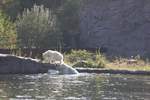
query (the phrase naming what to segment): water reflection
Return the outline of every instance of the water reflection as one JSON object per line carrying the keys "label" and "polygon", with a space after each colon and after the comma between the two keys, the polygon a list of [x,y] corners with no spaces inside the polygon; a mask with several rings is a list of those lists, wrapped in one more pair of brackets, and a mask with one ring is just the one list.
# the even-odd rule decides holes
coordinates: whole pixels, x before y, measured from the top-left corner
{"label": "water reflection", "polygon": [[16,100],[26,100],[24,99],[33,100],[132,100],[136,99],[143,100],[149,100],[150,96],[150,80],[149,76],[139,76],[121,75],[91,74],[72,75],[67,76],[63,75],[53,75],[43,74],[39,74],[37,75],[1,75],[0,78],[0,100],[9,100],[7,99]]}

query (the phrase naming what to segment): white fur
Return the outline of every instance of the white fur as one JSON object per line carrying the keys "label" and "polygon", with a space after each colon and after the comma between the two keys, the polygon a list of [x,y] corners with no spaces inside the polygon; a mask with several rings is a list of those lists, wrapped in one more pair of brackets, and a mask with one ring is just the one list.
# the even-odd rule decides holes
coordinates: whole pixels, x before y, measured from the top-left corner
{"label": "white fur", "polygon": [[61,64],[59,65],[63,64],[63,55],[57,51],[49,50],[47,51],[42,54],[44,62],[44,63],[57,64]]}

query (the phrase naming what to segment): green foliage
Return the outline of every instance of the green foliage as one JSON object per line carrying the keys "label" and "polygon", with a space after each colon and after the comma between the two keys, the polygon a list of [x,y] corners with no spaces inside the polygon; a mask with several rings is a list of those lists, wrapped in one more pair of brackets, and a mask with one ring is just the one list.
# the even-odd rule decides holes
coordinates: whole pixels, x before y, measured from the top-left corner
{"label": "green foliage", "polygon": [[95,61],[97,65],[97,66],[101,66],[102,67],[106,66],[107,61],[105,56],[103,55],[98,51],[97,50],[95,57]]}
{"label": "green foliage", "polygon": [[69,60],[70,63],[78,62],[79,61],[86,60],[91,57],[91,54],[93,53],[88,52],[85,50],[71,50],[71,52],[70,53],[65,55],[65,57],[68,61]]}
{"label": "green foliage", "polygon": [[13,2],[15,0],[0,0],[0,7],[2,8],[6,7],[9,3]]}
{"label": "green foliage", "polygon": [[[60,45],[62,45],[62,37],[63,39],[63,43],[64,43],[66,47],[80,47],[80,40],[79,15],[79,11],[82,0],[2,0],[0,2],[4,2],[1,4],[3,5],[2,8],[9,17],[10,15],[11,20],[15,21],[15,20],[19,18],[15,17],[19,14],[20,14],[20,17],[18,21],[17,22],[17,27],[19,35],[18,40],[19,38],[19,47],[29,47],[25,45],[24,46],[25,39],[23,43],[22,40],[20,37],[20,33],[23,33],[28,34],[29,32],[23,30],[31,30],[35,32],[36,29],[34,28],[34,31],[30,26],[35,27],[37,24],[33,23],[34,17],[37,18],[39,17],[35,16],[34,14],[30,14],[35,11],[36,12],[35,10],[33,11],[34,8],[32,8],[34,4],[41,5],[43,5],[43,8],[41,9],[45,9],[44,7],[51,8],[50,13],[52,13],[53,18],[54,16],[58,18],[57,19],[55,18],[57,20],[57,31],[59,28],[59,31],[52,32],[57,35],[55,36],[54,37],[61,37],[61,40],[53,45],[54,46],[51,46],[53,42],[58,39],[53,38],[53,39],[48,37],[53,37],[49,34],[45,40],[51,40],[43,43],[44,44],[49,46],[41,46],[45,48],[54,47],[59,44]],[[26,25],[31,28],[25,29],[20,28],[25,26],[18,26],[18,22],[20,21],[20,23],[24,23],[24,25],[29,22],[34,24],[29,24],[29,26],[28,25]],[[23,34],[22,37],[24,38],[27,36]],[[40,17],[42,12],[38,12]],[[25,44],[29,43],[29,42],[27,39]],[[28,15],[23,16],[23,14],[28,14]],[[27,13],[27,11],[30,12],[31,13]],[[29,16],[29,14],[30,15],[30,19]],[[49,42],[48,44],[46,43]],[[26,16],[26,18],[24,17]],[[32,15],[32,19],[31,17]],[[36,23],[38,23],[37,21]],[[39,23],[41,23],[40,21]],[[45,25],[47,25],[46,23]],[[42,24],[41,26],[43,26]],[[37,33],[39,33],[38,31]],[[61,34],[61,36],[59,35]],[[31,44],[27,44],[29,45]],[[34,43],[33,45],[35,45]],[[50,43],[51,45],[49,45]],[[58,23],[59,22],[59,25]],[[22,32],[23,31],[25,32]],[[61,33],[60,32],[61,30]],[[20,44],[21,43],[23,44]]]}
{"label": "green foliage", "polygon": [[31,6],[32,8],[35,0],[1,0],[0,3],[0,5],[3,11],[5,11],[5,12],[9,17],[10,15],[10,19],[12,20],[16,20],[16,18],[18,14],[23,12],[24,9],[29,8],[30,10]]}
{"label": "green foliage", "polygon": [[[6,2],[6,3],[4,5],[3,9],[6,13],[6,14],[10,16],[11,20],[15,21],[17,18],[15,17],[19,14],[25,13],[27,10],[24,11],[24,9],[28,9],[31,13],[30,9],[31,10],[34,4],[40,5],[44,5],[43,6],[51,9],[51,13],[53,10],[53,15],[55,14],[59,23],[59,28],[62,33],[63,37],[62,35],[63,39],[64,37],[63,41],[66,47],[80,47],[79,42],[80,42],[80,38],[79,17],[79,13],[80,5],[82,0],[3,0],[1,0]],[[57,35],[56,32],[55,34]],[[7,3],[6,1],[8,1]],[[30,18],[29,20],[31,20]]]}
{"label": "green foliage", "polygon": [[87,60],[89,61],[81,62],[76,62],[73,66],[73,67],[77,67],[90,68],[104,68],[105,66],[105,64],[101,63],[98,64],[92,60]]}
{"label": "green foliage", "polygon": [[11,49],[16,47],[16,36],[17,38],[15,26],[6,16],[6,15],[3,14],[1,10],[0,13],[0,48],[5,48],[9,49],[7,48]]}
{"label": "green foliage", "polygon": [[73,65],[73,67],[82,67],[97,68],[101,68],[105,67],[107,59],[106,61],[106,59],[100,52],[92,53],[85,50],[81,50],[75,51],[77,50],[70,50],[72,51],[68,54],[65,54],[65,62],[69,64]]}
{"label": "green foliage", "polygon": [[[32,8],[34,4],[40,5],[44,5],[43,6],[54,10],[58,8],[61,4],[62,1],[65,1],[63,0],[1,0],[0,2],[0,6],[2,6],[1,8],[10,16],[12,20],[15,20],[18,14],[23,12],[25,8],[26,10],[27,8],[30,9]],[[2,2],[4,3],[1,3]]]}
{"label": "green foliage", "polygon": [[60,22],[60,28],[63,33],[65,45],[68,47],[68,46],[73,47],[78,47],[79,33],[80,33],[79,30],[80,32],[79,23],[79,14],[80,4],[81,0],[64,0],[62,7],[60,8],[61,10],[57,12],[58,19]]}
{"label": "green foliage", "polygon": [[62,35],[57,26],[57,21],[56,16],[53,14],[54,13],[47,8],[43,8],[45,7],[41,5],[41,6],[34,5],[34,7],[30,10],[28,9],[24,10],[23,14],[20,17],[19,15],[17,22],[16,20],[17,31],[18,33],[19,47],[24,48],[55,48],[59,45],[61,45],[62,41]]}

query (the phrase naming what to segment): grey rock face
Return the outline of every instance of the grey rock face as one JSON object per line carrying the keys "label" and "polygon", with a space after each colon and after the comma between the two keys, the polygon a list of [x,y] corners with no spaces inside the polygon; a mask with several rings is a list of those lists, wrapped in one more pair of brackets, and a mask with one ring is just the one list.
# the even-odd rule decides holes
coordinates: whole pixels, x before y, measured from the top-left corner
{"label": "grey rock face", "polygon": [[61,65],[47,64],[42,63],[34,59],[30,58],[26,58],[14,56],[12,55],[0,54],[0,74],[33,74],[42,73],[46,73],[50,70],[56,70],[60,71],[60,74],[77,74],[77,71],[71,67],[65,64]]}
{"label": "grey rock face", "polygon": [[1,54],[0,57],[0,74],[30,74],[43,73],[47,72],[48,68],[48,66],[44,67],[45,65],[32,59],[28,58],[24,58],[11,55],[7,55]]}
{"label": "grey rock face", "polygon": [[107,48],[107,52],[105,52],[109,55],[126,56],[134,56],[139,54],[140,56],[149,55],[150,57],[150,1],[148,0],[85,0],[81,7],[80,16],[81,21],[80,25],[81,29],[81,39],[80,39],[83,45],[83,46],[92,48],[99,47],[103,47]]}

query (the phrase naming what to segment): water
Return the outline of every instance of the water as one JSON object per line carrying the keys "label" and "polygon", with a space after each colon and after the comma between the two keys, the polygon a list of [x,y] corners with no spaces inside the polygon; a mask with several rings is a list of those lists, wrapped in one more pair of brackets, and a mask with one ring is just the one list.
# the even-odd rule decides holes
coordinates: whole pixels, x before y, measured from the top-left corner
{"label": "water", "polygon": [[70,75],[55,75],[41,74],[37,74],[35,75],[0,75],[0,100],[149,100],[150,98],[150,77],[148,76],[125,75],[97,74],[90,74]]}

